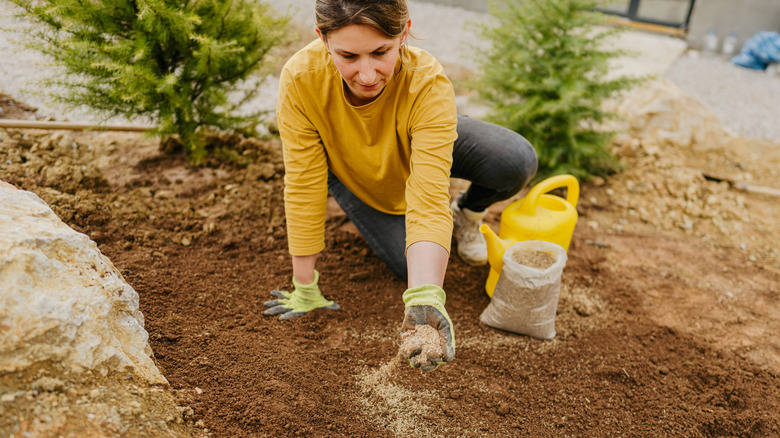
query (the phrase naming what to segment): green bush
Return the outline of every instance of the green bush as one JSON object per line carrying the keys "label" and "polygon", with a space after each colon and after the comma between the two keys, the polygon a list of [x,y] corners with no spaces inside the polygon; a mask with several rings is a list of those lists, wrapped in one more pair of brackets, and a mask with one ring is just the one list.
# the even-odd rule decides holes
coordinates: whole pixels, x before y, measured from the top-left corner
{"label": "green bush", "polygon": [[193,164],[200,164],[207,155],[204,137],[206,130],[226,131],[247,129],[256,126],[262,113],[239,113],[239,106],[253,97],[256,89],[241,90],[240,83],[269,67],[269,50],[285,41],[288,17],[280,17],[265,4],[241,0],[11,0],[23,9],[23,15],[33,23],[31,45],[49,57],[68,74],[64,77],[46,79],[45,84],[67,90],[52,95],[57,101],[73,106],[87,105],[104,116],[121,116],[131,120],[144,118],[157,124],[153,133],[162,136],[177,134]]}
{"label": "green bush", "polygon": [[622,30],[617,28],[600,28],[607,17],[594,10],[599,2],[592,0],[509,0],[491,4],[491,14],[498,20],[495,25],[481,27],[481,37],[492,45],[478,61],[483,73],[473,85],[476,91],[491,107],[490,119],[525,136],[536,148],[539,159],[537,180],[560,173],[569,173],[586,180],[596,176],[605,176],[619,169],[619,162],[610,151],[609,146],[613,133],[603,128],[604,122],[614,116],[601,108],[603,100],[636,84],[639,80],[631,78],[607,78],[609,60],[626,53],[606,48],[605,40]]}

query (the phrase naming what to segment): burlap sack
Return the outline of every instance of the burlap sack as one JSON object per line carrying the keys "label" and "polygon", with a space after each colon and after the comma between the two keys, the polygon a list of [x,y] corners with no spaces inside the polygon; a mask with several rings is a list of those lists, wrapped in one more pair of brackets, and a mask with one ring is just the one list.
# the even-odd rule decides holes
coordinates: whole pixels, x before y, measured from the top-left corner
{"label": "burlap sack", "polygon": [[[541,339],[552,339],[555,335],[555,319],[560,291],[561,275],[567,260],[566,252],[559,244],[543,241],[522,241],[507,249],[503,257],[504,265],[490,303],[480,316],[480,320],[488,326]],[[514,254],[519,251],[539,251],[546,252],[554,257],[555,263],[543,270],[515,263]]]}

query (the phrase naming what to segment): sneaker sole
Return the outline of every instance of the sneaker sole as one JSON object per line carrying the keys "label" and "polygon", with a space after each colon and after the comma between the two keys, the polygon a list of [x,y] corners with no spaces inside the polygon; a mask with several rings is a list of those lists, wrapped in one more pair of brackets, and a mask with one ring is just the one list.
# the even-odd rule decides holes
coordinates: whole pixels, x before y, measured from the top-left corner
{"label": "sneaker sole", "polygon": [[458,250],[458,255],[461,260],[465,263],[471,266],[484,266],[488,264],[488,260],[473,260],[469,259],[466,257]]}

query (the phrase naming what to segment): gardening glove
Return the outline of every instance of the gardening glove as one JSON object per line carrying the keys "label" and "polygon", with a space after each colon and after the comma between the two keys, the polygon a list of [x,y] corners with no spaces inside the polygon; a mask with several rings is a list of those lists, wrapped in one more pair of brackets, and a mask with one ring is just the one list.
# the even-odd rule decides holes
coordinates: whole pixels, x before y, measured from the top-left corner
{"label": "gardening glove", "polygon": [[340,306],[333,301],[327,300],[324,298],[317,284],[319,277],[319,273],[315,269],[314,274],[314,280],[311,284],[305,285],[299,284],[293,276],[293,281],[294,289],[292,293],[286,291],[274,290],[270,294],[279,298],[263,303],[268,308],[263,315],[280,315],[279,320],[285,320],[291,318],[299,317],[312,310],[320,308],[324,308],[332,310],[339,310]]}
{"label": "gardening glove", "polygon": [[444,306],[446,299],[445,291],[440,287],[429,284],[406,290],[403,295],[403,300],[406,306],[401,333],[412,330],[418,325],[429,325],[439,331],[446,341],[444,357],[440,358],[428,358],[428,363],[415,364],[412,358],[421,353],[421,349],[417,349],[404,356],[409,361],[411,366],[416,368],[420,366],[426,372],[435,370],[441,363],[453,361],[455,352],[455,340],[452,322]]}

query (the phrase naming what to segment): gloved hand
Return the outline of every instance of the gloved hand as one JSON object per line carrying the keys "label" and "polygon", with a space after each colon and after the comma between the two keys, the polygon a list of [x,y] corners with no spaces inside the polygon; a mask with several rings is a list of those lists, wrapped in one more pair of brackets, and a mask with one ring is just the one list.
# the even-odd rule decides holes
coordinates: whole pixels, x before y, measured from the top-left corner
{"label": "gloved hand", "polygon": [[299,317],[312,310],[320,308],[324,308],[332,310],[339,310],[340,306],[333,301],[327,300],[324,298],[317,284],[319,277],[319,272],[314,270],[314,280],[311,284],[303,285],[297,282],[295,278],[292,279],[294,289],[292,293],[286,291],[274,290],[270,294],[280,298],[265,302],[264,305],[270,308],[265,311],[263,315],[281,315],[278,319],[283,320],[291,318]]}
{"label": "gloved hand", "polygon": [[428,358],[428,363],[417,364],[412,359],[423,351],[419,349],[414,350],[408,356],[404,354],[405,358],[409,360],[411,366],[416,368],[421,366],[423,371],[427,372],[436,369],[441,363],[453,361],[455,353],[455,340],[452,322],[444,306],[446,299],[446,294],[442,288],[434,285],[425,285],[406,290],[403,295],[403,300],[406,306],[401,333],[414,330],[416,325],[429,325],[439,331],[446,341],[444,357],[440,358]]}

